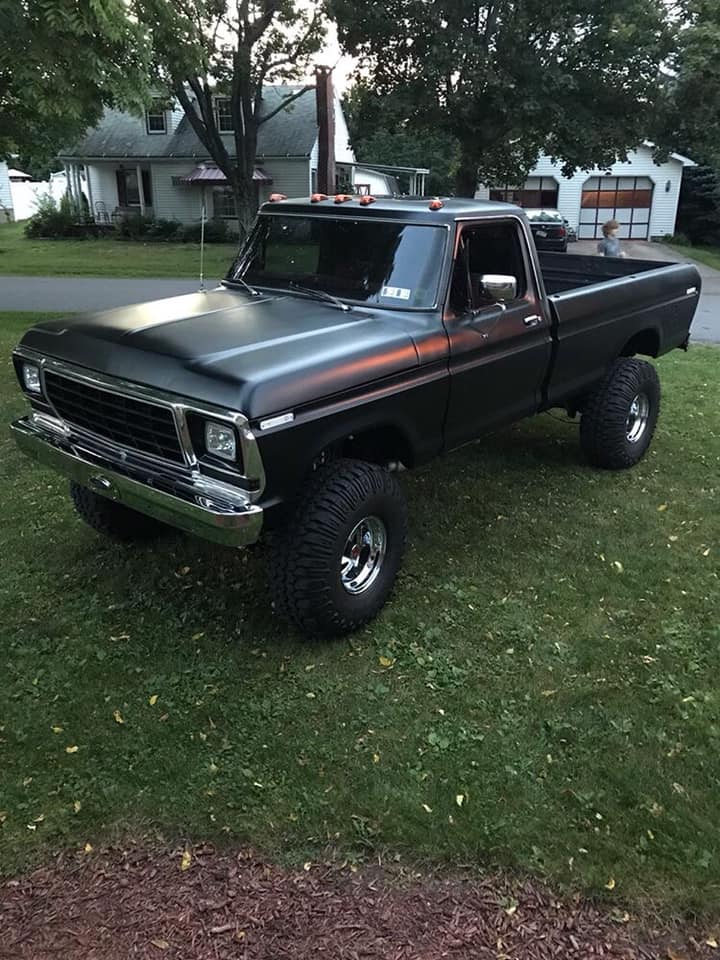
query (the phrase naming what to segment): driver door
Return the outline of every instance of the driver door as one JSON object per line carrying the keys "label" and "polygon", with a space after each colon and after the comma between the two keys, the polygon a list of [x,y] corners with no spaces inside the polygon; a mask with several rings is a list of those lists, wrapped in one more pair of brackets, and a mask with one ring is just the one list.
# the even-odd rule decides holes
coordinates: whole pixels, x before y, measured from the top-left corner
{"label": "driver door", "polygon": [[[458,224],[452,279],[445,315],[445,324],[450,346],[450,394],[446,432],[446,447],[451,448],[473,439],[498,426],[512,422],[536,411],[540,405],[542,385],[550,362],[551,335],[534,278],[530,252],[518,218],[499,218]],[[515,291],[499,290],[498,277],[514,278]]]}

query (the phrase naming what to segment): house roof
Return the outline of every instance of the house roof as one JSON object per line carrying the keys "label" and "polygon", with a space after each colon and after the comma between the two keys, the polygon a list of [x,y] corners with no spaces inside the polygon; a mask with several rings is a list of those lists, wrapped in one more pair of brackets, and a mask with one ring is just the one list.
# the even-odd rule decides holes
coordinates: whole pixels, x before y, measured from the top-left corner
{"label": "house roof", "polygon": [[[183,116],[175,131],[167,134],[147,134],[143,118],[108,108],[97,126],[88,130],[81,141],[61,153],[61,158],[119,158],[182,158],[203,159],[208,157],[208,153],[193,130],[187,118]],[[310,88],[295,100],[260,126],[258,134],[257,157],[306,157],[310,155],[317,136],[315,89]],[[284,98],[302,89],[296,86],[277,85],[265,87],[263,91],[263,112],[268,113],[277,108]],[[233,145],[232,135],[224,137],[231,150]]]}

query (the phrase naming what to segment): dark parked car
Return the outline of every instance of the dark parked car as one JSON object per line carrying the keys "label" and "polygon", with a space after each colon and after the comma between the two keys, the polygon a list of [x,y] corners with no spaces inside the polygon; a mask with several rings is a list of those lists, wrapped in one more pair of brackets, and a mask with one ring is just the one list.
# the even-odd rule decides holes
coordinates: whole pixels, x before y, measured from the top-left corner
{"label": "dark parked car", "polygon": [[560,252],[566,252],[569,238],[567,221],[557,210],[537,209],[526,209],[534,241],[538,250],[549,250]]}
{"label": "dark parked car", "polygon": [[40,323],[28,331],[14,354],[15,371],[32,409],[11,428],[22,451],[68,476],[75,510],[93,529],[124,540],[152,538],[170,525],[221,543],[243,547],[271,528],[270,577],[277,609],[309,635],[354,631],[378,613],[392,589],[405,547],[408,514],[397,474],[518,419],[556,406],[580,417],[580,442],[590,463],[609,469],[629,468],[640,460],[651,442],[659,411],[661,389],[655,367],[641,359],[686,346],[701,284],[692,265],[537,253],[525,212],[508,204],[471,201],[316,197],[268,202],[221,288],[160,301]]}

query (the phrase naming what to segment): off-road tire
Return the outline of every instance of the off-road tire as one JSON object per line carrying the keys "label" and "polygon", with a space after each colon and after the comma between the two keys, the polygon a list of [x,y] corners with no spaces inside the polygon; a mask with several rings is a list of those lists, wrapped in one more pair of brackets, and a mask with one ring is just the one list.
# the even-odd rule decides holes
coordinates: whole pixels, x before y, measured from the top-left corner
{"label": "off-road tire", "polygon": [[76,483],[70,482],[70,493],[73,504],[78,515],[92,528],[99,533],[121,542],[146,542],[158,537],[168,530],[167,526],[128,507],[104,497]]}
{"label": "off-road tire", "polygon": [[[407,534],[407,509],[402,492],[395,476],[378,465],[354,459],[339,459],[320,468],[310,477],[287,527],[274,536],[271,548],[271,578],[276,610],[308,636],[337,636],[357,630],[376,616],[383,607],[394,584],[404,551]],[[374,580],[362,593],[349,593],[341,575],[341,561],[350,536],[364,518],[378,519],[385,530],[385,553]]]}
{"label": "off-road tire", "polygon": [[[649,362],[632,358],[621,358],[616,361],[600,385],[588,396],[583,405],[580,429],[581,446],[592,465],[607,469],[625,469],[633,466],[641,460],[650,445],[655,429],[660,409],[661,388],[656,370]],[[642,408],[647,400],[647,412],[643,427],[636,427],[637,436],[633,436],[632,425],[638,423],[637,408],[639,400]],[[631,412],[636,404],[636,413]]]}

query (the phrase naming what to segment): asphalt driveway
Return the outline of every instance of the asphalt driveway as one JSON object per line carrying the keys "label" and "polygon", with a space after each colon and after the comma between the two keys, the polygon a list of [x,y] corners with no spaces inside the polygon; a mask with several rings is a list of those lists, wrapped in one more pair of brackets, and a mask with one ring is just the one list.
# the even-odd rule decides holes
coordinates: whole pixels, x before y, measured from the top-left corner
{"label": "asphalt driveway", "polygon": [[[720,271],[694,261],[661,244],[642,241],[622,241],[623,248],[629,257],[634,259],[694,263],[702,277],[702,290],[695,316],[691,328],[691,340],[720,343]],[[582,240],[569,245],[567,253],[591,255],[596,255],[597,241]]]}

